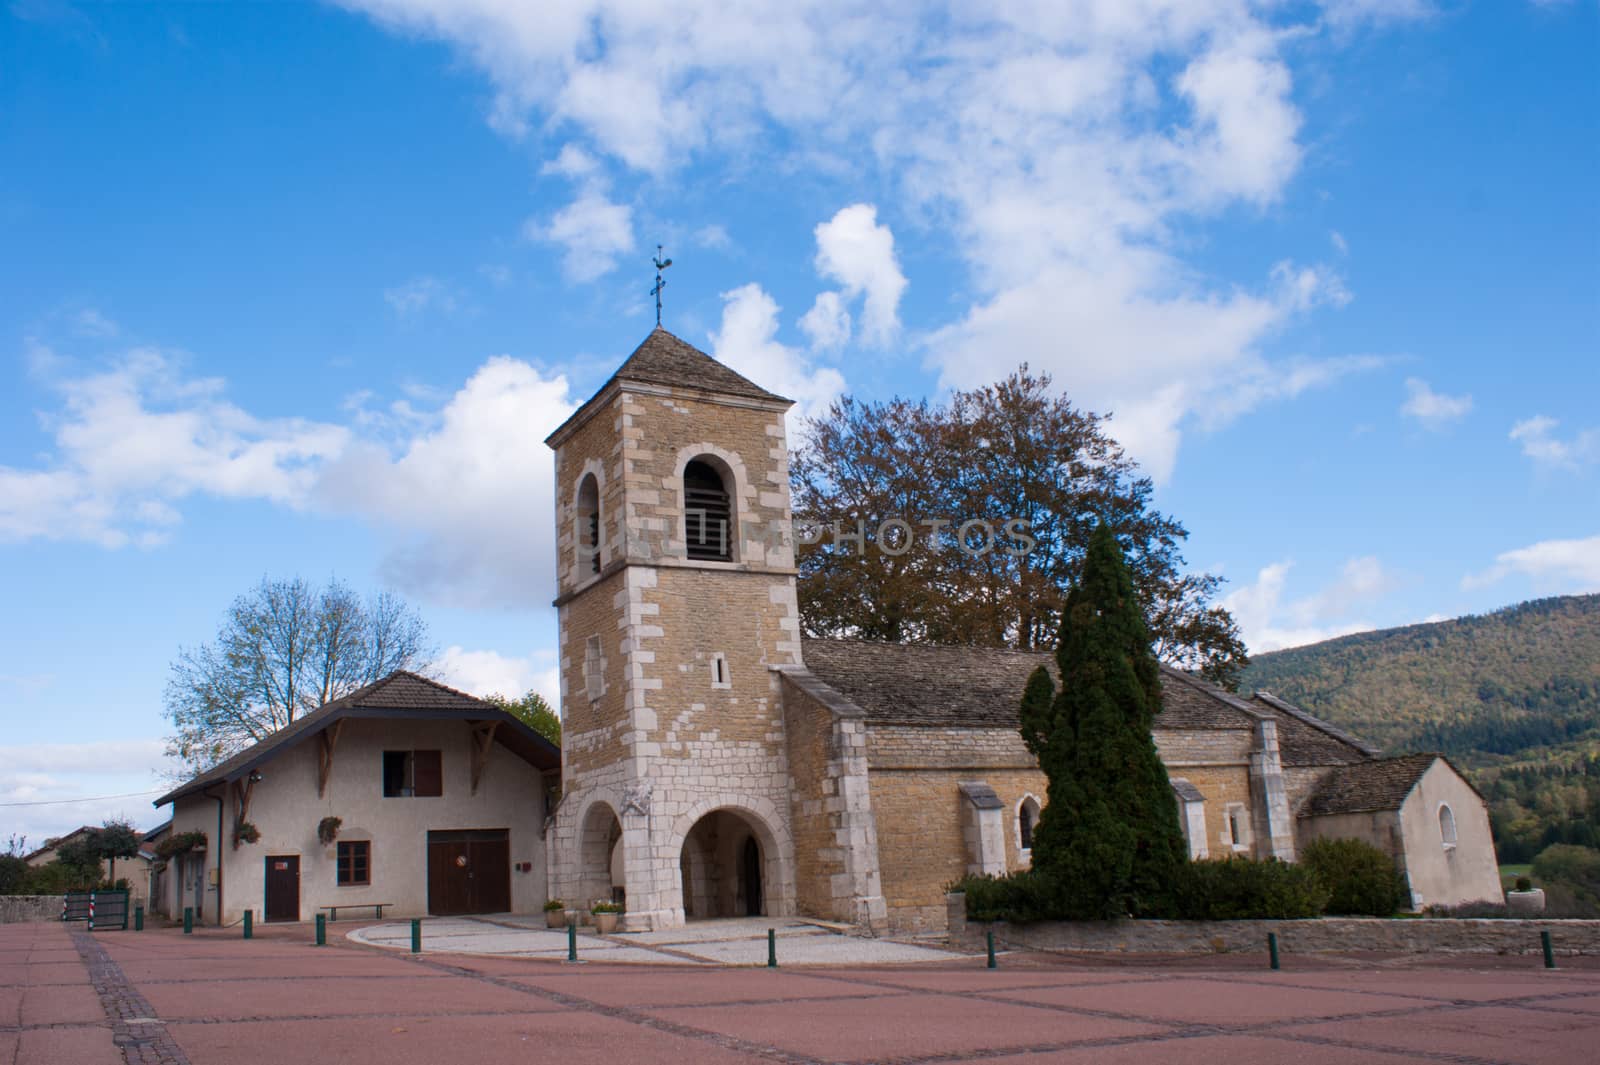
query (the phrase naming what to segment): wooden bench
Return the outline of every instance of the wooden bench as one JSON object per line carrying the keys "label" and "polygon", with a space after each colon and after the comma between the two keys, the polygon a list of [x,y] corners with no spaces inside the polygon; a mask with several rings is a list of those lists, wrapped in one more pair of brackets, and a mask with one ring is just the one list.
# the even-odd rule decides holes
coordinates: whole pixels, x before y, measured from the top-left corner
{"label": "wooden bench", "polygon": [[356,903],[342,903],[331,905],[325,905],[317,908],[329,912],[329,920],[336,923],[338,911],[342,909],[373,909],[375,913],[375,919],[381,920],[383,916],[383,908],[388,907],[393,908],[396,904],[385,902],[360,902]]}

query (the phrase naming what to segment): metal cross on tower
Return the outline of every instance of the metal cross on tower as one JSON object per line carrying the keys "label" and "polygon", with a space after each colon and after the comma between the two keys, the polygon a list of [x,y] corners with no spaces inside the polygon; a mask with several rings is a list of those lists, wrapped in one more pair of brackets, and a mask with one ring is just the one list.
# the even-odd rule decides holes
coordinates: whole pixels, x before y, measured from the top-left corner
{"label": "metal cross on tower", "polygon": [[654,285],[651,291],[655,298],[657,327],[661,326],[662,308],[661,294],[666,284],[661,272],[672,265],[672,259],[662,259],[663,246],[658,244],[657,256],[652,260],[657,272]]}

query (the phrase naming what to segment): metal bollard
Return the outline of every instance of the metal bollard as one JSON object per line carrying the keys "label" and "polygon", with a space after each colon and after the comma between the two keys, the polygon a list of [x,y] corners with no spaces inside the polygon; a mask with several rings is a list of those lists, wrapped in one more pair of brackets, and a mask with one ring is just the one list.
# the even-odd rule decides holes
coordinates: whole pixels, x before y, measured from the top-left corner
{"label": "metal bollard", "polygon": [[142,931],[144,927],[144,907],[140,905],[135,907],[134,918],[134,927],[135,931]]}
{"label": "metal bollard", "polygon": [[577,944],[576,919],[569,921],[567,928],[568,934],[568,951],[567,962],[575,962],[578,960],[577,949]]}
{"label": "metal bollard", "polygon": [[243,939],[248,940],[253,938],[253,911],[246,909],[243,915]]}
{"label": "metal bollard", "polygon": [[769,928],[767,940],[768,951],[767,964],[767,968],[777,968],[776,945],[775,929]]}
{"label": "metal bollard", "polygon": [[183,915],[183,930],[185,935],[192,934],[194,925],[194,911],[193,907],[185,907]]}
{"label": "metal bollard", "polygon": [[411,922],[411,945],[410,949],[412,953],[420,953],[422,950],[422,922],[421,918],[413,918]]}
{"label": "metal bollard", "polygon": [[994,932],[991,930],[986,933],[987,953],[987,969],[997,969],[997,964],[995,948]]}
{"label": "metal bollard", "polygon": [[1547,929],[1541,932],[1541,939],[1544,961],[1544,966],[1547,970],[1556,968],[1553,952],[1551,934]]}
{"label": "metal bollard", "polygon": [[1275,971],[1280,970],[1280,962],[1278,941],[1276,933],[1268,932],[1268,942],[1270,958],[1270,968]]}
{"label": "metal bollard", "polygon": [[326,946],[326,915],[318,913],[315,918],[315,946]]}

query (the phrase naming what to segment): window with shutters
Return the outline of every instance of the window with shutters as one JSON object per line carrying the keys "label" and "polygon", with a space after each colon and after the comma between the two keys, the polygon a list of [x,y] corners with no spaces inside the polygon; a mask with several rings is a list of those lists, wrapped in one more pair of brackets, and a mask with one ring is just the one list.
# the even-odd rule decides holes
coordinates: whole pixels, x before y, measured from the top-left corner
{"label": "window with shutters", "polygon": [[440,750],[383,751],[382,780],[384,797],[437,797],[442,795],[442,758]]}
{"label": "window with shutters", "polygon": [[575,542],[577,546],[580,577],[600,573],[602,560],[600,546],[601,523],[598,481],[592,472],[583,478],[578,495],[575,518]]}
{"label": "window with shutters", "polygon": [[340,841],[337,845],[337,865],[336,882],[338,886],[369,885],[371,881],[370,874],[370,841]]}
{"label": "window with shutters", "polygon": [[683,477],[687,555],[690,560],[711,561],[732,561],[733,529],[731,499],[726,480],[717,467],[701,458],[687,463]]}

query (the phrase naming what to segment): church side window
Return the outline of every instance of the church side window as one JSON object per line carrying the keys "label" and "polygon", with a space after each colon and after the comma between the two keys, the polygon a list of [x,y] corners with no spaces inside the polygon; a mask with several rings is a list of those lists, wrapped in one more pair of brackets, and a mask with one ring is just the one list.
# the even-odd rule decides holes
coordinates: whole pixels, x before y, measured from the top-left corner
{"label": "church side window", "polygon": [[686,545],[688,559],[703,561],[731,561],[733,532],[731,517],[731,498],[724,478],[717,468],[704,460],[696,459],[686,465],[683,477]]}
{"label": "church side window", "polygon": [[575,519],[580,569],[582,573],[599,574],[601,566],[600,535],[600,513],[598,481],[592,473],[584,476],[579,489]]}
{"label": "church side window", "polygon": [[1247,812],[1242,804],[1229,804],[1226,809],[1224,818],[1227,835],[1225,842],[1235,851],[1243,851],[1249,847]]}
{"label": "church side window", "polygon": [[604,693],[604,662],[601,644],[601,638],[597,635],[587,637],[583,669],[587,697],[592,702],[598,701]]}
{"label": "church side window", "polygon": [[1457,843],[1457,830],[1456,823],[1452,808],[1447,804],[1441,804],[1438,811],[1438,818],[1443,846],[1447,850],[1453,849]]}
{"label": "church side window", "polygon": [[1017,810],[1018,844],[1021,851],[1031,851],[1033,844],[1033,836],[1038,823],[1040,804],[1032,795],[1027,795],[1020,803]]}

